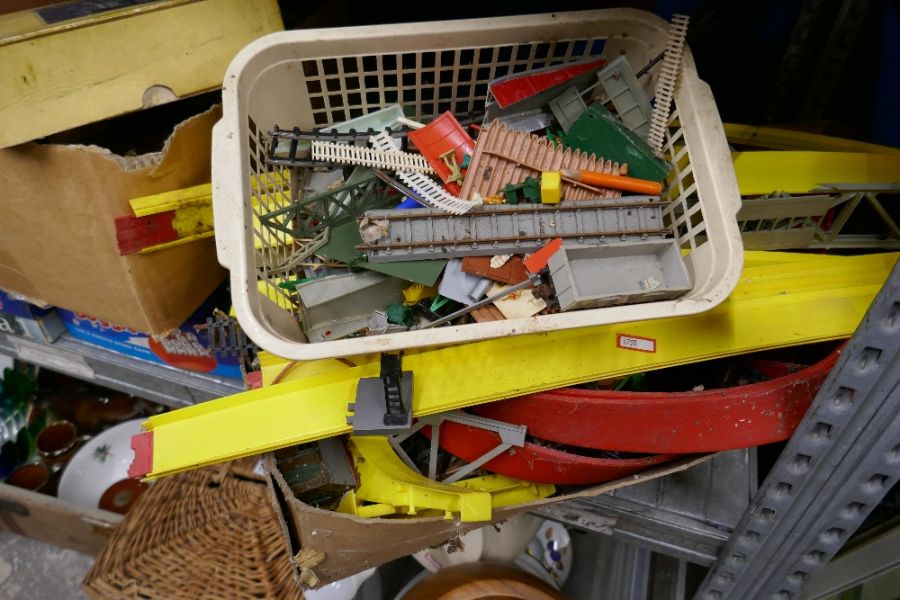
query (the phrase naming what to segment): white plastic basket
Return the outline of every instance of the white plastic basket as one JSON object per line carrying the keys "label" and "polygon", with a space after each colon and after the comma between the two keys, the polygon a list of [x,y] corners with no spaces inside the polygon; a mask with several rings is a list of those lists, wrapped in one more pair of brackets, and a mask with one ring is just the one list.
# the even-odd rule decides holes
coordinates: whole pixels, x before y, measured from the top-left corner
{"label": "white plastic basket", "polygon": [[[223,116],[213,132],[213,199],[219,261],[230,270],[233,305],[242,328],[262,349],[289,359],[306,360],[463,342],[506,336],[699,313],[720,304],[736,285],[742,266],[742,245],[735,218],[741,199],[722,125],[709,87],[699,79],[690,52],[686,49],[664,151],[674,168],[667,183],[670,205],[664,212],[683,249],[694,287],[686,296],[673,300],[314,343],[305,342],[297,308],[273,282],[266,256],[277,251],[282,240],[254,221],[254,203],[277,208],[291,201],[289,187],[276,179],[276,168],[264,165],[264,135],[276,125],[308,129],[352,118],[398,101],[415,120],[427,120],[448,109],[459,115],[481,110],[488,81],[507,73],[602,55],[610,59],[625,54],[636,71],[664,50],[668,23],[648,12],[620,9],[501,18],[283,32],[267,35],[243,49],[228,68],[223,89]],[[652,98],[659,65],[641,80]],[[255,176],[271,184],[272,190],[250,185]]]}

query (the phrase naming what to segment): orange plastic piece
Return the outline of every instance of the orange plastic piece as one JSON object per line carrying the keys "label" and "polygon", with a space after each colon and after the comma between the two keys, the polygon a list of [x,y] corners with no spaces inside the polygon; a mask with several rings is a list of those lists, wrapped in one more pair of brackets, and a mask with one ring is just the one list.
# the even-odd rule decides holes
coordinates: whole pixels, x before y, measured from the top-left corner
{"label": "orange plastic piece", "polygon": [[662,191],[663,187],[661,183],[619,175],[608,174],[592,171],[583,171],[562,171],[562,177],[571,181],[575,181],[594,186],[649,195],[659,195]]}

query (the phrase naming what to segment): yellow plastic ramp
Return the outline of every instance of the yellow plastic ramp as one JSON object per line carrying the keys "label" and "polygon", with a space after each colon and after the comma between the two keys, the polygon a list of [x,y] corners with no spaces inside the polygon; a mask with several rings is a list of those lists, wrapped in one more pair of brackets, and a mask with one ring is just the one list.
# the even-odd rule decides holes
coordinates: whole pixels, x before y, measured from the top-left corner
{"label": "yellow plastic ramp", "polygon": [[827,189],[827,184],[872,184],[874,186],[900,182],[900,154],[890,155],[848,152],[778,151],[751,151],[731,153],[741,196],[749,196],[775,193],[804,194],[823,188]]}
{"label": "yellow plastic ramp", "polygon": [[900,156],[900,149],[892,147],[818,134],[779,128],[725,123],[724,128],[727,139],[729,143],[776,150],[803,150],[833,152],[858,152],[874,154],[888,154]]}
{"label": "yellow plastic ramp", "polygon": [[[416,373],[412,410],[418,417],[528,393],[659,368],[766,349],[848,337],[852,333],[900,254],[880,254],[853,257],[801,256],[794,262],[770,261],[745,268],[740,283],[727,301],[705,313],[677,318],[628,323],[507,338],[406,353],[403,367]],[[354,399],[358,379],[379,376],[378,357],[353,357],[353,368],[338,361],[326,361],[318,374],[151,417],[144,425],[148,432],[134,438],[136,457],[131,474],[151,479],[207,465],[350,432],[346,423],[347,407]],[[758,254],[775,257],[774,253],[750,253],[746,257],[751,265]]]}

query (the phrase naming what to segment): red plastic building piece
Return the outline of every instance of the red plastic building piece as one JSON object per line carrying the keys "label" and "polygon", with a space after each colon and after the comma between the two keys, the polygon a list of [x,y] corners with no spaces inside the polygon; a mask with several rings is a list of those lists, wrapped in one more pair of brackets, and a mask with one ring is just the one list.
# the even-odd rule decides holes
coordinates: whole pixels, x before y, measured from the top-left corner
{"label": "red plastic building piece", "polygon": [[551,256],[562,247],[562,238],[555,238],[523,260],[523,264],[530,273],[539,273],[548,263]]}
{"label": "red plastic building piece", "polygon": [[[461,167],[466,154],[473,156],[475,143],[465,130],[450,112],[445,112],[423,128],[409,131],[408,137],[435,170],[448,191],[457,197],[460,193],[464,171]],[[455,165],[455,169],[450,166]]]}
{"label": "red plastic building piece", "polygon": [[474,274],[489,279],[512,285],[520,283],[528,279],[528,272],[524,266],[522,257],[514,255],[499,268],[493,268],[489,265],[493,257],[487,256],[469,256],[463,258],[462,267],[462,271],[467,273]]}
{"label": "red plastic building piece", "polygon": [[131,441],[131,447],[134,452],[134,458],[128,470],[128,476],[131,478],[143,477],[152,471],[153,461],[153,432],[149,431],[133,435]]}
{"label": "red plastic building piece", "polygon": [[479,415],[513,424],[526,425],[530,436],[571,446],[638,453],[685,453],[710,452],[755,446],[788,439],[797,426],[822,383],[839,356],[839,349],[816,364],[779,378],[742,386],[697,392],[657,393],[604,391],[565,388],[477,406],[468,409]]}
{"label": "red plastic building piece", "polygon": [[[578,455],[529,442],[520,448],[513,448],[484,464],[483,468],[492,472],[530,481],[563,485],[594,484],[614,480],[678,458],[678,455],[660,455],[623,459],[604,459]],[[497,446],[500,441],[499,435],[493,432],[452,422],[446,421],[441,424],[440,447],[459,458],[471,462]],[[421,432],[430,438],[430,427],[424,427]]]}
{"label": "red plastic building piece", "polygon": [[607,62],[602,59],[592,61],[537,70],[504,78],[489,86],[490,93],[502,109],[552,87],[560,85],[588,71],[604,66]]}

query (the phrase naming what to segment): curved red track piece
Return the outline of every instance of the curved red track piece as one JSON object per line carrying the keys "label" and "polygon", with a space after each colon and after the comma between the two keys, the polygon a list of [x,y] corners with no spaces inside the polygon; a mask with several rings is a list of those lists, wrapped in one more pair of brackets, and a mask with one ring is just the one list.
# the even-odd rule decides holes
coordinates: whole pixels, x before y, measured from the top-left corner
{"label": "curved red track piece", "polygon": [[839,348],[818,363],[789,375],[749,385],[700,392],[658,393],[602,391],[565,388],[467,408],[476,414],[508,423],[526,425],[530,436],[571,446],[638,453],[701,453],[755,446],[783,440],[790,437],[840,353]]}
{"label": "curved red track piece", "polygon": [[[660,455],[627,459],[601,459],[577,455],[527,442],[522,448],[512,448],[484,465],[485,470],[529,481],[558,484],[592,484],[615,480],[680,457],[676,455]],[[459,458],[471,462],[498,445],[500,440],[499,435],[493,432],[452,422],[446,421],[441,424],[440,447]],[[430,438],[430,426],[421,431]]]}

